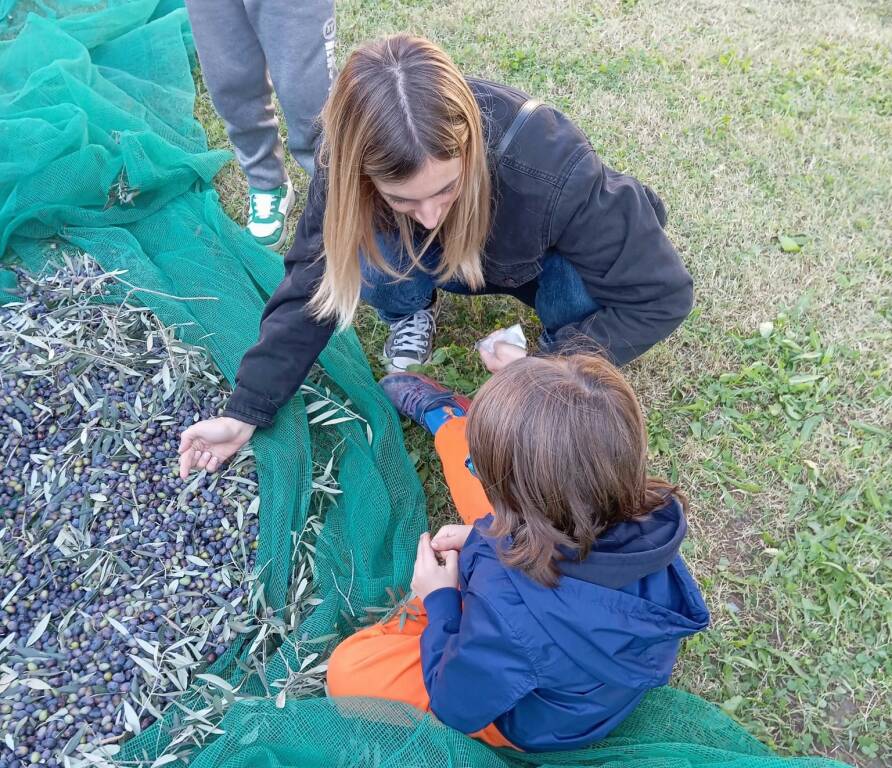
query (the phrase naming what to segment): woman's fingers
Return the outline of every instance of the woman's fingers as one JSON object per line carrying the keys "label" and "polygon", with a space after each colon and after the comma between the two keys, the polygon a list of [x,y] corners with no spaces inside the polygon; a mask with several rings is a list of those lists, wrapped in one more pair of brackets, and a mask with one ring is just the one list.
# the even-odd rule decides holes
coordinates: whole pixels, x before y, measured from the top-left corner
{"label": "woman's fingers", "polygon": [[216,471],[225,460],[234,452],[231,448],[233,441],[227,434],[226,429],[231,427],[230,422],[241,427],[246,434],[241,442],[244,443],[254,430],[254,428],[232,419],[217,419],[195,423],[181,433],[178,451],[180,455],[179,464],[179,476],[185,480],[193,468],[204,469],[210,472]]}
{"label": "woman's fingers", "polygon": [[189,450],[193,447],[194,434],[192,426],[183,432],[180,437],[180,441],[177,453],[182,454]]}
{"label": "woman's fingers", "polygon": [[195,463],[195,453],[199,446],[196,436],[195,424],[185,430],[181,434],[178,448],[179,458],[179,474],[181,479],[185,480],[188,476],[191,469]]}
{"label": "woman's fingers", "polygon": [[527,356],[526,350],[520,346],[506,342],[496,342],[494,346],[497,358],[505,365]]}
{"label": "woman's fingers", "polygon": [[479,353],[482,361],[487,369],[493,372],[493,367],[497,365],[497,359],[495,355],[483,349],[479,349]]}
{"label": "woman's fingers", "polygon": [[200,428],[203,422],[199,422],[189,427],[183,431],[180,437],[180,442],[178,452],[181,454],[188,450],[203,447],[203,442]]}
{"label": "woman's fingers", "polygon": [[180,454],[179,461],[179,475],[182,480],[186,480],[192,467],[192,453],[190,450]]}
{"label": "woman's fingers", "polygon": [[181,479],[186,480],[193,468],[201,469],[205,469],[210,472],[216,472],[223,460],[210,451],[204,450],[200,447],[194,447],[195,443],[193,446],[181,452],[179,458],[179,475]]}

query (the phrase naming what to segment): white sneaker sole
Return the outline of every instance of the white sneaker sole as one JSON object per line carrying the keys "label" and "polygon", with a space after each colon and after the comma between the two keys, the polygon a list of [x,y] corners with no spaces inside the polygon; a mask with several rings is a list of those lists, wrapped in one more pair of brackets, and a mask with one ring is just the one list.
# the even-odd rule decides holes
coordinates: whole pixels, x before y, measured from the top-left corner
{"label": "white sneaker sole", "polygon": [[431,356],[429,355],[426,360],[420,361],[410,358],[403,358],[399,357],[387,360],[385,367],[388,373],[406,373],[411,365],[425,365],[430,362]]}

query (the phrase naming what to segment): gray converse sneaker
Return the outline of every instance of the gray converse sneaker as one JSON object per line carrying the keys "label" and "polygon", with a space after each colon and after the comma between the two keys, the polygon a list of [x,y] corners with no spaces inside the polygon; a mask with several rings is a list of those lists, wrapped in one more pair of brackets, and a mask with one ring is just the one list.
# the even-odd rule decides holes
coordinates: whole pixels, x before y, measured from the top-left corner
{"label": "gray converse sneaker", "polygon": [[384,354],[387,369],[390,373],[405,371],[412,365],[422,365],[427,363],[431,356],[435,331],[435,319],[436,303],[429,308],[420,310],[391,324],[389,335],[384,347]]}

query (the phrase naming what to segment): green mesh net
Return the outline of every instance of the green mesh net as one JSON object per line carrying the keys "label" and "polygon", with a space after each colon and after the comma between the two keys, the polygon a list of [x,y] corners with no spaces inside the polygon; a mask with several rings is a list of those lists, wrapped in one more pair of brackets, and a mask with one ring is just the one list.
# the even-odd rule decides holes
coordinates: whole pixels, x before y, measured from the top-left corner
{"label": "green mesh net", "polygon": [[712,705],[695,696],[667,687],[653,690],[611,737],[580,751],[523,754],[513,750],[494,750],[442,725],[431,716],[395,702],[361,699],[289,701],[281,710],[271,702],[240,702],[221,723],[225,733],[199,755],[192,768],[321,768],[330,766],[366,768],[389,766],[466,766],[476,768],[522,768],[526,766],[597,766],[604,768],[683,768],[687,766],[720,766],[724,768],[818,768],[839,764],[820,758],[779,758]]}
{"label": "green mesh net", "polygon": [[[261,309],[283,276],[282,257],[259,247],[224,214],[210,182],[229,154],[208,151],[205,135],[193,116],[194,90],[190,67],[191,38],[184,9],[159,14],[158,0],[136,0],[124,3],[17,3],[7,13],[0,49],[0,251],[37,271],[47,262],[46,239],[55,236],[90,253],[107,270],[127,270],[122,279],[141,289],[130,296],[151,308],[165,324],[179,328],[185,341],[206,347],[231,383],[243,353],[256,339]],[[298,639],[343,635],[364,607],[387,603],[386,588],[407,583],[416,539],[425,525],[423,492],[403,446],[399,423],[373,379],[354,332],[337,335],[319,359],[326,374],[313,377],[325,395],[358,416],[310,434],[300,396],[284,409],[273,428],[258,432],[253,442],[261,490],[258,562],[266,607],[282,610],[288,598],[295,532],[303,532],[310,512],[322,519],[315,555],[314,594],[320,601],[302,620]],[[262,679],[240,680],[249,673],[237,663],[244,651],[236,645],[208,671],[240,685],[242,693],[266,693]],[[284,643],[265,663],[267,680],[279,680],[301,665],[307,642]],[[167,746],[168,729],[158,726],[128,743],[124,758],[152,757]],[[338,496],[310,493],[314,467],[325,466],[334,455]]]}
{"label": "green mesh net", "polygon": [[[0,0],[0,256],[39,272],[54,253],[47,243],[53,238],[89,252],[106,270],[125,270],[132,294],[191,343],[204,346],[231,383],[245,350],[255,341],[263,304],[282,278],[282,259],[257,245],[224,214],[210,182],[229,155],[208,149],[205,134],[193,116],[192,43],[187,16],[177,0]],[[336,335],[323,353],[307,396],[327,398],[355,415],[323,430],[311,426],[300,394],[281,412],[274,426],[253,439],[261,490],[258,566],[265,607],[276,613],[294,599],[292,561],[296,539],[311,518],[318,521],[313,574],[314,597],[290,640],[271,650],[262,671],[247,665],[246,640],[235,644],[207,670],[258,699],[231,706],[201,752],[177,748],[180,759],[161,757],[157,765],[231,766],[538,765],[632,765],[652,768],[689,765],[766,766],[786,764],[703,700],[666,688],[652,693],[612,738],[587,750],[538,756],[493,750],[439,724],[429,716],[393,703],[315,698],[274,702],[270,684],[329,652],[334,642],[349,632],[365,607],[387,605],[391,591],[408,583],[417,536],[426,525],[423,491],[404,449],[399,424],[374,381],[353,331]],[[182,713],[207,701],[198,687],[169,708],[163,721],[127,742],[116,758],[123,764],[151,764],[168,751]],[[317,493],[312,482],[321,466],[337,480],[339,494]],[[802,759],[800,765],[828,764],[832,761]]]}

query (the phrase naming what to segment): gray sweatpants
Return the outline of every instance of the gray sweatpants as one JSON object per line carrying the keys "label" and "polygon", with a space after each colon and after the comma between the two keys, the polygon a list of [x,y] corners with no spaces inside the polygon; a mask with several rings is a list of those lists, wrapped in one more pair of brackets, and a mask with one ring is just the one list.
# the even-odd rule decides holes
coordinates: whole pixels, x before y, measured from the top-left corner
{"label": "gray sweatpants", "polygon": [[203,77],[214,105],[223,120],[238,159],[251,187],[270,189],[283,185],[286,178],[282,147],[272,97],[273,86],[285,115],[288,148],[298,163],[312,175],[314,149],[319,130],[317,118],[327,97],[336,72],[334,55],[335,35],[334,0],[186,0]]}

